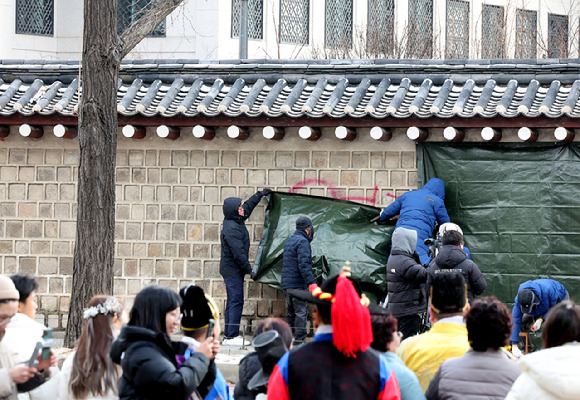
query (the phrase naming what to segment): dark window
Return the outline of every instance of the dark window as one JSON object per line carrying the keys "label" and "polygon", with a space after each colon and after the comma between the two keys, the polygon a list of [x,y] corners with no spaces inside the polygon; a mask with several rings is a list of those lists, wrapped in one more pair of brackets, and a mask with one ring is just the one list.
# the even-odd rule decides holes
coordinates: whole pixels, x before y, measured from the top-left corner
{"label": "dark window", "polygon": [[325,41],[326,47],[333,48],[350,48],[352,44],[353,24],[353,0],[326,0],[325,19]]}
{"label": "dark window", "polygon": [[54,32],[54,0],[16,0],[16,19],[15,30],[17,34],[44,35],[49,36],[53,36]]}
{"label": "dark window", "polygon": [[447,7],[446,32],[446,57],[452,59],[465,59],[469,57],[469,4],[467,1],[457,0],[447,0]]}
{"label": "dark window", "polygon": [[489,58],[493,59],[498,58],[504,58],[505,34],[504,7],[492,5],[483,5],[482,26],[482,58]]}
{"label": "dark window", "polygon": [[367,44],[367,50],[370,55],[392,57],[394,50],[394,15],[395,7],[394,0],[368,0]]}
{"label": "dark window", "polygon": [[[248,8],[247,12],[248,18],[248,39],[260,40],[263,39],[263,0],[248,0],[247,3]],[[232,25],[231,34],[233,38],[240,36],[240,28],[241,10],[242,0],[232,0]]]}
{"label": "dark window", "polygon": [[[150,8],[155,0],[118,0],[117,29],[119,35],[123,33],[125,29],[131,25],[134,22],[140,19],[144,13],[146,11]],[[166,23],[164,19],[160,24],[155,27],[147,36],[154,37],[165,37],[166,33]]]}
{"label": "dark window", "polygon": [[407,44],[407,52],[409,58],[431,58],[433,51],[433,0],[409,0],[408,25],[405,33]]}
{"label": "dark window", "polygon": [[309,43],[309,0],[281,0],[280,5],[280,43],[288,43],[305,44]]}
{"label": "dark window", "polygon": [[568,54],[568,16],[564,15],[548,14],[548,58],[567,58]]}
{"label": "dark window", "polygon": [[518,9],[516,16],[516,43],[515,58],[522,58],[524,59],[529,58],[533,59],[537,58],[537,11]]}

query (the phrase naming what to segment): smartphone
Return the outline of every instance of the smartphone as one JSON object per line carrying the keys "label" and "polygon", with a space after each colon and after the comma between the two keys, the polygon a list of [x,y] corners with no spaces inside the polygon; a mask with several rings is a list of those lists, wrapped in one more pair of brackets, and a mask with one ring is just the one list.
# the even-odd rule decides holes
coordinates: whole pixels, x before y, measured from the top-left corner
{"label": "smartphone", "polygon": [[213,332],[215,324],[215,323],[214,319],[209,319],[209,323],[208,328],[206,339],[210,337],[213,337]]}
{"label": "smartphone", "polygon": [[39,341],[36,345],[30,358],[27,364],[28,364],[29,367],[36,367],[38,363],[37,356],[38,358],[38,354],[41,349],[43,345],[43,343]]}
{"label": "smartphone", "polygon": [[41,352],[41,359],[46,360],[46,359],[50,359],[51,354],[51,350],[53,343],[52,336],[52,332],[53,334],[52,328],[45,328],[44,330],[42,340],[43,338],[43,344]]}

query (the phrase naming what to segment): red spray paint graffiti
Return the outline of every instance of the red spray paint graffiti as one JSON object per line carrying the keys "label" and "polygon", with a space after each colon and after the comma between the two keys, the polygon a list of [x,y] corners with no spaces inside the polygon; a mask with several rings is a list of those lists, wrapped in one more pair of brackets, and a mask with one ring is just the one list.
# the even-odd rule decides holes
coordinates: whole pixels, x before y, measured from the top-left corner
{"label": "red spray paint graffiti", "polygon": [[[374,187],[373,196],[371,197],[356,197],[358,196],[351,197],[345,196],[342,191],[338,189],[334,186],[328,182],[324,180],[313,179],[309,179],[300,182],[291,187],[289,191],[290,193],[294,193],[300,189],[306,186],[325,186],[329,189],[331,196],[336,199],[355,201],[363,202],[367,202],[375,206],[378,189],[377,185]],[[387,193],[389,197],[397,198],[398,197]]]}

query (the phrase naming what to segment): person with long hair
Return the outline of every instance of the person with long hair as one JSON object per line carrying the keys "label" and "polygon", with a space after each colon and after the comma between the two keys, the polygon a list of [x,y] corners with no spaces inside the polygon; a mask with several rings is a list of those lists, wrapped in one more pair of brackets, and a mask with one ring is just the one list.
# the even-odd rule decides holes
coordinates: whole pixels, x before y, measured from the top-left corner
{"label": "person with long hair", "polygon": [[580,306],[569,300],[564,300],[553,307],[548,313],[542,332],[543,350],[523,356],[519,363],[522,373],[513,385],[505,400],[557,400],[580,399],[580,338]]}
{"label": "person with long hair", "polygon": [[157,285],[151,285],[138,292],[131,310],[129,323],[123,327],[119,336],[113,344],[110,353],[114,362],[121,365],[123,372],[119,384],[119,399],[161,399],[184,400],[198,393],[202,398],[207,395],[213,381],[208,382],[210,386],[202,385],[202,380],[206,376],[211,361],[215,357],[212,349],[215,338],[211,337],[200,343],[195,352],[178,368],[176,354],[183,354],[187,344],[171,341],[171,336],[179,326],[181,319],[181,300],[178,294],[167,288]]}
{"label": "person with long hair", "polygon": [[119,301],[114,297],[98,295],[92,298],[84,312],[85,323],[78,344],[76,351],[68,356],[62,367],[58,393],[58,400],[74,400],[78,399],[89,400],[103,399],[108,400],[118,399],[118,379],[120,374],[117,367],[112,361],[109,354],[112,343],[124,323],[123,308]]}

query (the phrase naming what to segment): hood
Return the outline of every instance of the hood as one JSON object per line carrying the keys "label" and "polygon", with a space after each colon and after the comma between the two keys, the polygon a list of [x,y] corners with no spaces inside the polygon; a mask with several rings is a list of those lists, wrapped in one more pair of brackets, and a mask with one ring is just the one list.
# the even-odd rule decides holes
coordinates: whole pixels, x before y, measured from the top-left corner
{"label": "hood", "polygon": [[554,399],[576,400],[580,398],[580,368],[580,364],[577,359],[580,359],[580,343],[570,343],[562,346],[555,347],[538,351],[525,356],[520,361],[520,368],[524,374],[528,374],[531,379],[544,391],[552,395]]}
{"label": "hood", "polygon": [[413,230],[408,229],[401,227],[395,229],[392,235],[391,239],[392,247],[403,251],[412,255],[415,250],[417,242],[417,232]]}
{"label": "hood", "polygon": [[224,219],[229,220],[243,220],[243,217],[239,215],[238,211],[239,207],[242,203],[242,199],[235,197],[230,197],[225,199],[223,205],[223,209]]}
{"label": "hood", "polygon": [[452,269],[465,260],[467,256],[463,249],[456,245],[442,245],[435,259],[435,262],[438,267],[442,269]]}
{"label": "hood", "polygon": [[135,326],[123,325],[120,334],[116,340],[121,351],[125,351],[130,345],[136,342],[141,341],[157,342],[160,340],[165,341],[164,335],[160,333],[158,334],[151,330],[141,327]]}
{"label": "hood", "polygon": [[423,189],[426,189],[437,196],[443,200],[444,200],[445,196],[445,188],[444,181],[438,178],[431,178],[423,187]]}

